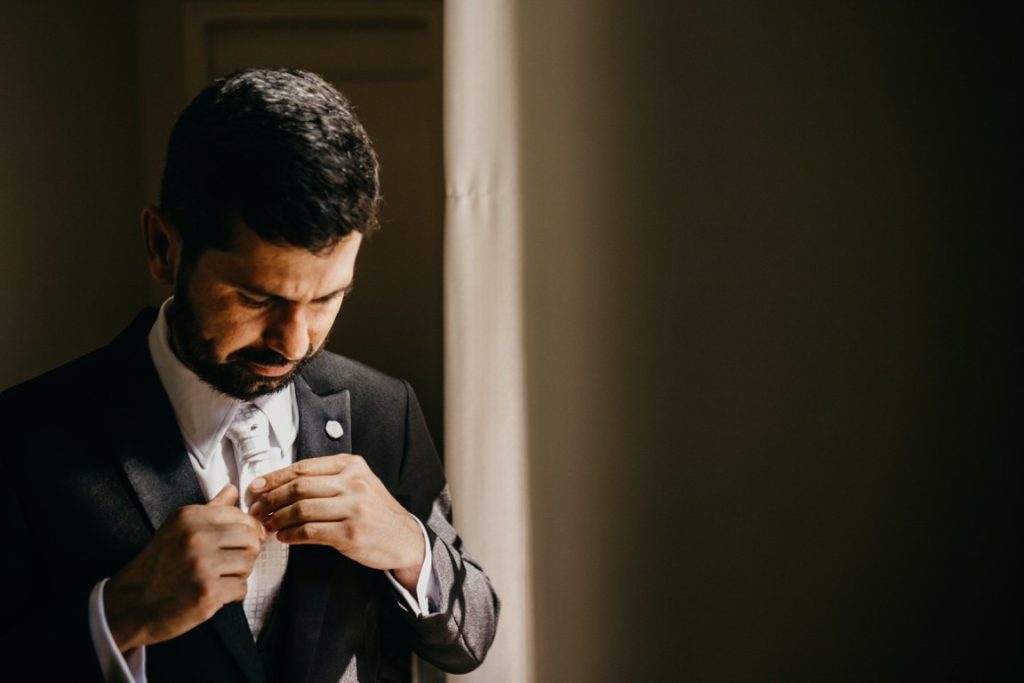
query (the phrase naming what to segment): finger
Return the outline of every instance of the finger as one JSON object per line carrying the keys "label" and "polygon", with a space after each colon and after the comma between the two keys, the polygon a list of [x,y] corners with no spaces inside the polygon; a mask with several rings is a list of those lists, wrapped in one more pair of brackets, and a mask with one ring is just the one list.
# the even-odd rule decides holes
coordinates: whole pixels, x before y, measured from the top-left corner
{"label": "finger", "polygon": [[245,550],[224,550],[218,552],[215,559],[212,563],[212,571],[222,577],[237,577],[246,578],[252,573],[258,554]]}
{"label": "finger", "polygon": [[248,524],[235,524],[223,528],[216,542],[217,548],[221,550],[230,550],[235,549],[252,551],[258,554],[262,547],[262,542],[265,538],[266,533],[261,524],[259,530]]}
{"label": "finger", "polygon": [[311,522],[290,527],[277,532],[277,540],[290,545],[335,545],[339,535],[338,522]]}
{"label": "finger", "polygon": [[282,507],[303,499],[335,497],[344,493],[343,485],[336,475],[316,476],[311,475],[299,477],[266,492],[256,499],[250,507],[250,514],[259,518],[271,513]]}
{"label": "finger", "polygon": [[196,505],[180,508],[170,522],[181,531],[187,532],[207,528],[216,531],[223,527],[234,525],[242,525],[251,529],[261,540],[265,540],[265,532],[262,527],[253,517],[243,512],[239,508],[220,505]]}
{"label": "finger", "polygon": [[188,506],[179,510],[179,516],[186,525],[198,527],[207,525],[218,526],[233,524],[248,524],[251,517],[240,509],[232,506],[216,505],[200,505]]}
{"label": "finger", "polygon": [[244,528],[251,534],[255,535],[259,542],[266,541],[266,531],[263,525],[257,519],[250,515],[242,512],[240,509],[234,508],[240,514],[236,515],[232,515],[231,519],[228,523],[234,525],[238,525]]}
{"label": "finger", "polygon": [[247,592],[247,585],[246,576],[236,575],[231,575],[227,576],[222,576],[218,581],[218,586],[219,594],[225,603],[238,602],[244,599]]}
{"label": "finger", "polygon": [[207,505],[220,506],[236,506],[239,496],[239,490],[232,484],[228,484],[217,493],[213,498],[208,501]]}
{"label": "finger", "polygon": [[349,454],[338,454],[301,460],[289,466],[267,474],[254,480],[250,486],[250,490],[255,493],[259,493],[276,488],[302,475],[323,475],[338,474],[348,466],[366,464],[361,456]]}
{"label": "finger", "polygon": [[270,530],[280,530],[291,526],[313,522],[336,522],[346,519],[349,515],[349,506],[345,500],[337,498],[318,498],[314,499],[304,499],[291,504],[276,511],[264,521],[264,525]]}

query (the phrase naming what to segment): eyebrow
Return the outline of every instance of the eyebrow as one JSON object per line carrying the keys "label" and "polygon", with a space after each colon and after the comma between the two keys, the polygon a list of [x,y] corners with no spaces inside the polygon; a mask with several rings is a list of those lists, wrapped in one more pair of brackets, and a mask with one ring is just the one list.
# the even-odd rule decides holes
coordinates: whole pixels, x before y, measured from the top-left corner
{"label": "eyebrow", "polygon": [[[282,302],[294,303],[291,299],[264,290],[255,286],[238,284],[236,288],[259,297],[262,297],[273,301]],[[341,296],[345,296],[351,293],[354,288],[355,284],[354,280],[345,287],[325,295],[312,300],[314,303],[321,302],[326,302]]]}

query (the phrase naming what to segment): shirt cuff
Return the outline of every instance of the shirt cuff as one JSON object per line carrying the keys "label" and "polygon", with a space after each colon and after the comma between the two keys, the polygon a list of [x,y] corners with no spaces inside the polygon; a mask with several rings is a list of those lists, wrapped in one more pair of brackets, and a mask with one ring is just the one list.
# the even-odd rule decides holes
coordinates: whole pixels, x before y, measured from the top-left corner
{"label": "shirt cuff", "polygon": [[108,683],[146,683],[145,662],[145,647],[139,647],[122,654],[115,643],[106,618],[103,597],[103,591],[108,579],[102,579],[93,589],[89,598],[89,623],[92,642],[104,679]]}
{"label": "shirt cuff", "polygon": [[419,617],[435,613],[439,594],[436,577],[433,570],[432,551],[429,538],[424,525],[419,519],[412,515],[419,526],[424,539],[424,560],[417,580],[415,597],[403,586],[396,580],[390,570],[385,572],[389,581],[403,599],[409,610]]}

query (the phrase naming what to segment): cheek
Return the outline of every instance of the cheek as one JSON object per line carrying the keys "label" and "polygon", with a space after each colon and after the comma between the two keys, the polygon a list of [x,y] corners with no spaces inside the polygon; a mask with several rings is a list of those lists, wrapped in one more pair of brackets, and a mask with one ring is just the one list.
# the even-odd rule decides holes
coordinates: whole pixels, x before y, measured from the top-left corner
{"label": "cheek", "polygon": [[262,347],[262,326],[250,320],[236,318],[232,321],[227,321],[218,331],[214,341],[217,354],[222,361],[234,352],[247,347]]}
{"label": "cheek", "polygon": [[318,350],[323,344],[335,321],[341,306],[340,303],[327,310],[318,313],[311,316],[308,329],[312,347]]}
{"label": "cheek", "polygon": [[222,362],[232,353],[242,348],[260,345],[264,326],[261,313],[232,303],[228,297],[208,296],[202,314],[198,316],[201,326],[201,332],[205,341],[212,345],[212,349],[217,359]]}

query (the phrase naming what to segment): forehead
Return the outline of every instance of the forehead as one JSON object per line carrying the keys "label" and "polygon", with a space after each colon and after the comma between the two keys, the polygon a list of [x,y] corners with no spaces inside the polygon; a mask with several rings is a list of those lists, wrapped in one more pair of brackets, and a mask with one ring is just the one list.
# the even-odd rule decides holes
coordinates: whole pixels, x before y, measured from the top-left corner
{"label": "forehead", "polygon": [[208,249],[199,256],[195,265],[195,274],[224,285],[253,289],[285,298],[299,300],[324,296],[349,286],[353,278],[356,258],[363,236],[354,231],[326,249],[314,253],[298,246],[270,243],[242,223],[238,223],[233,231],[229,250]]}

